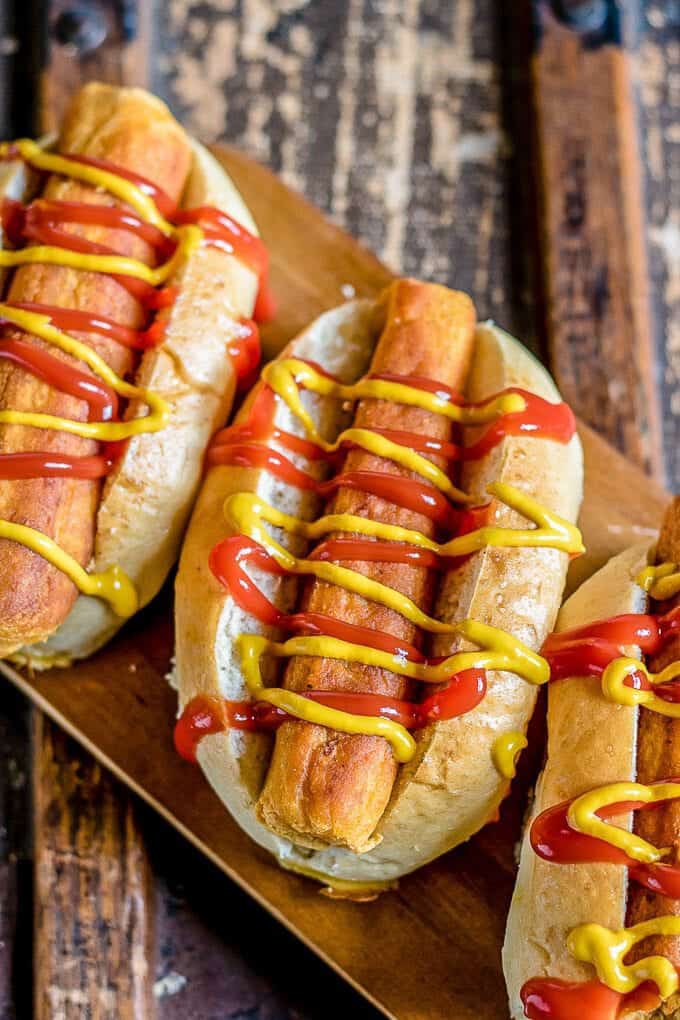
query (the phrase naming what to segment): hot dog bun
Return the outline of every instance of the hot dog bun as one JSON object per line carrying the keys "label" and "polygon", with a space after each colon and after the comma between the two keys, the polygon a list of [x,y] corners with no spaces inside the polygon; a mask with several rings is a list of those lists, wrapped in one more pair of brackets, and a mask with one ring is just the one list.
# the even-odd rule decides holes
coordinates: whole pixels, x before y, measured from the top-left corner
{"label": "hot dog bun", "polygon": [[[500,732],[525,728],[537,693],[527,682],[507,673],[491,673],[487,697],[477,709],[457,719],[418,731],[415,759],[399,769],[395,791],[377,829],[374,849],[360,854],[336,846],[311,851],[275,834],[260,821],[255,808],[266,777],[272,749],[271,735],[230,730],[204,737],[198,748],[198,759],[207,777],[238,823],[254,840],[272,852],[283,866],[308,873],[349,895],[367,893],[416,868],[470,836],[492,816],[509,786],[492,765],[491,746]],[[221,466],[210,470],[198,500],[183,549],[176,586],[176,674],[181,710],[198,694],[240,700],[249,696],[233,642],[240,632],[262,633],[262,625],[240,610],[209,570],[208,557],[211,547],[226,535],[222,506],[229,493],[251,491],[288,513],[310,520],[319,512],[315,499],[259,470]],[[494,548],[473,555],[442,587],[435,616],[446,623],[470,617],[514,634],[535,650],[551,629],[559,606],[567,564],[566,554],[554,550]],[[562,445],[524,436],[508,436],[463,475],[463,487],[481,499],[489,481],[505,481],[524,490],[570,521],[577,517],[582,487],[582,454],[577,437]],[[356,379],[366,368],[385,319],[385,300],[353,302],[324,314],[282,353],[310,360],[346,381]],[[466,397],[476,401],[510,386],[522,387],[555,402],[560,397],[542,366],[513,338],[488,322],[477,327]],[[257,574],[258,587],[278,605],[288,608],[296,603],[293,583]],[[315,414],[321,416],[324,436],[338,433],[337,402],[314,396]],[[522,519],[506,506],[494,506],[494,524],[518,528]],[[301,435],[300,426],[283,404],[277,406],[275,425]],[[238,418],[246,419],[248,404]]]}
{"label": "hot dog bun", "polygon": [[[227,352],[229,341],[238,333],[240,320],[252,317],[258,282],[255,272],[237,257],[215,247],[202,246],[190,253],[167,284],[177,288],[177,298],[167,314],[164,343],[144,351],[136,370],[135,383],[161,395],[170,405],[169,423],[161,431],[141,433],[130,438],[124,454],[104,483],[96,514],[94,544],[87,570],[98,572],[117,564],[136,586],[141,608],[156,595],[176,558],[184,529],[200,481],[204,452],[211,435],[229,413],[236,386],[236,373]],[[11,633],[4,634],[0,653],[13,653],[13,659],[39,669],[89,655],[106,642],[124,622],[105,601],[80,593],[63,623],[48,638],[17,649]],[[227,174],[204,147],[187,137],[178,124],[174,126],[190,147],[190,171],[181,202],[183,209],[211,205],[226,213],[253,234],[258,234],[252,217]],[[116,109],[135,109],[138,115],[171,117],[162,102],[139,89],[115,89],[94,83],[85,88],[81,108],[95,110],[115,100]],[[144,409],[138,400],[127,407],[126,420],[141,415]],[[68,144],[77,151],[79,135]],[[16,175],[7,182],[16,189]]]}
{"label": "hot dog bun", "polygon": [[[604,784],[636,779],[638,708],[612,704],[604,696],[596,678],[572,678],[556,682],[549,690],[547,763],[538,782],[530,819],[523,839],[518,876],[507,923],[502,957],[513,1019],[525,1017],[519,991],[528,979],[543,976],[571,981],[587,981],[593,978],[593,968],[575,959],[567,949],[567,934],[580,923],[597,923],[616,930],[625,927],[628,883],[628,869],[608,864],[553,864],[536,856],[529,841],[530,822],[543,810]],[[647,595],[634,581],[647,561],[647,545],[631,548],[610,561],[567,600],[559,614],[557,631],[568,630],[621,614],[646,612]],[[629,829],[631,813],[616,818],[616,824]],[[638,650],[631,647],[625,654],[637,656]]]}

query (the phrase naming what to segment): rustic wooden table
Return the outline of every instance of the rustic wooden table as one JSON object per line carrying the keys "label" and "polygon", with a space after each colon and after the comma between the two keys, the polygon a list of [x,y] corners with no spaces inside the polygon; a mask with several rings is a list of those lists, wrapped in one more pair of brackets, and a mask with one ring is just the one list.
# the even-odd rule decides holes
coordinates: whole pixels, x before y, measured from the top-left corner
{"label": "rustic wooden table", "polygon": [[[104,0],[24,0],[14,13],[0,6],[0,119],[3,135],[53,124],[68,94],[86,77],[148,84],[168,101],[192,131],[206,140],[225,139],[273,168],[397,269],[454,284],[473,293],[481,316],[493,316],[549,360],[574,408],[669,487],[680,488],[680,285],[680,94],[680,6],[677,0],[629,0],[621,27],[615,3],[469,0],[225,0],[159,4]],[[377,1015],[293,939],[113,781],[3,683],[0,688],[0,1019],[95,1020],[321,1017]]]}

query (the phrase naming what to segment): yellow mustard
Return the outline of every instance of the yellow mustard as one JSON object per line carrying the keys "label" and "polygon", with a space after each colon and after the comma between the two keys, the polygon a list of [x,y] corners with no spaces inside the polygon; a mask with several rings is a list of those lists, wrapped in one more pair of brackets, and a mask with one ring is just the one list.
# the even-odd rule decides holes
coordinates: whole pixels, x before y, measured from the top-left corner
{"label": "yellow mustard", "polygon": [[293,692],[280,688],[264,687],[259,663],[263,655],[285,658],[296,655],[315,656],[354,662],[389,670],[398,675],[432,684],[445,683],[453,674],[469,669],[502,670],[514,673],[535,684],[543,684],[549,680],[549,667],[546,661],[517,639],[503,631],[477,621],[466,620],[456,625],[439,624],[439,628],[477,645],[478,651],[457,652],[438,664],[416,663],[369,646],[360,645],[327,636],[315,637],[293,637],[283,643],[272,641],[260,635],[240,635],[236,643],[247,685],[254,699],[268,702],[301,719],[347,733],[357,733],[384,737],[391,744],[396,760],[403,763],[410,760],[415,752],[415,740],[402,725],[383,717],[360,716],[324,706]]}
{"label": "yellow mustard", "polygon": [[613,990],[622,994],[630,993],[647,980],[655,983],[662,1001],[677,992],[679,981],[678,973],[670,960],[660,956],[650,956],[628,965],[624,963],[624,958],[637,943],[651,936],[663,936],[680,935],[680,916],[660,916],[628,928],[614,930],[592,923],[580,925],[570,932],[567,942],[569,950],[576,959],[594,966],[600,981]]}
{"label": "yellow mustard", "polygon": [[513,779],[516,774],[516,762],[518,755],[529,745],[526,736],[519,732],[511,731],[500,735],[496,738],[492,746],[492,758],[494,765],[501,776],[507,779]]}
{"label": "yellow mustard", "polygon": [[429,539],[420,532],[374,521],[351,514],[326,515],[311,523],[283,513],[252,493],[242,492],[230,496],[225,503],[225,516],[237,531],[259,542],[284,566],[292,565],[293,557],[272,539],[262,525],[262,521],[308,540],[317,540],[335,531],[368,536],[380,540],[410,544],[448,558],[463,557],[487,547],[546,547],[558,549],[571,555],[584,552],[580,530],[520,490],[506,483],[497,482],[488,486],[488,493],[536,525],[531,529],[514,529],[485,526],[441,544]]}
{"label": "yellow mustard", "polygon": [[665,562],[657,565],[648,565],[641,570],[636,579],[636,583],[653,599],[660,601],[672,598],[680,592],[680,565],[670,562]]}
{"label": "yellow mustard", "polygon": [[165,427],[169,418],[170,408],[166,401],[155,393],[127,382],[118,376],[99,355],[86,344],[52,326],[48,315],[19,309],[0,303],[0,318],[12,323],[24,332],[32,334],[82,361],[120,396],[129,399],[139,399],[148,405],[150,412],[147,416],[119,422],[82,422],[41,413],[6,410],[0,410],[0,423],[31,426],[58,430],[101,441],[112,441],[123,440],[137,434],[158,431]]}
{"label": "yellow mustard", "polygon": [[331,899],[352,899],[360,902],[374,899],[383,892],[396,888],[398,884],[397,880],[369,881],[337,878],[304,865],[285,858],[279,858],[280,865],[285,869],[323,883],[325,888],[320,891]]}
{"label": "yellow mustard", "polygon": [[680,676],[680,661],[673,662],[658,673],[650,672],[644,663],[639,659],[623,656],[613,660],[604,670],[601,683],[604,696],[615,703],[631,707],[640,705],[659,714],[672,718],[680,718],[680,703],[675,703],[661,698],[652,690],[642,690],[626,685],[625,680],[637,673],[643,675],[652,685],[657,686],[668,682]]}
{"label": "yellow mustard", "polygon": [[629,802],[645,804],[657,803],[680,797],[680,784],[670,782],[648,785],[632,782],[618,782],[599,787],[584,794],[574,800],[568,809],[568,822],[572,829],[602,840],[622,850],[631,858],[646,863],[655,863],[669,853],[667,849],[657,848],[634,833],[614,825],[598,816],[596,812],[607,806]]}
{"label": "yellow mustard", "polygon": [[[37,245],[14,251],[0,249],[0,266],[8,268],[35,263],[55,264],[79,270],[130,276],[157,287],[165,283],[202,242],[202,228],[192,224],[176,227],[163,218],[152,198],[133,183],[115,173],[46,151],[33,140],[22,139],[17,142],[0,144],[0,159],[13,147],[25,161],[41,170],[70,177],[106,191],[132,207],[146,221],[177,241],[175,251],[165,263],[155,268],[127,256],[79,253],[51,245]],[[160,431],[167,423],[170,412],[169,404],[159,395],[122,379],[87,345],[53,326],[48,316],[0,303],[0,318],[83,362],[121,397],[146,403],[148,415],[121,422],[81,422],[40,412],[0,410],[0,423],[57,430],[100,441],[121,441],[138,434]],[[125,618],[136,611],[138,599],[132,582],[117,565],[100,574],[89,574],[53,540],[33,529],[0,519],[0,536],[22,544],[42,556],[68,576],[81,592],[106,600],[117,615]]]}
{"label": "yellow mustard", "polygon": [[174,235],[175,227],[161,215],[153,199],[132,182],[114,172],[99,168],[59,154],[47,151],[38,143],[30,139],[21,139],[14,142],[0,143],[0,158],[5,158],[10,150],[18,151],[23,160],[40,170],[71,178],[108,192],[133,208],[142,219],[156,227],[167,236]]}
{"label": "yellow mustard", "polygon": [[90,254],[50,245],[37,245],[17,250],[0,250],[0,267],[11,268],[29,264],[52,264],[83,271],[127,276],[138,279],[155,287],[165,283],[181,264],[200,245],[203,234],[201,228],[193,224],[177,227],[176,233],[178,244],[171,257],[160,266],[153,268],[138,260],[127,256],[102,254]]}
{"label": "yellow mustard", "polygon": [[458,405],[449,400],[445,393],[435,394],[401,383],[377,379],[364,378],[350,385],[344,385],[330,378],[306,363],[292,358],[266,364],[262,372],[262,378],[285,403],[302,424],[309,439],[330,455],[343,445],[350,442],[369,452],[394,462],[426,479],[454,502],[471,503],[473,499],[453,484],[446,473],[424,456],[368,429],[352,427],[343,431],[334,442],[329,443],[320,435],[312,418],[302,402],[300,389],[304,388],[318,394],[353,401],[368,397],[418,407],[466,425],[480,424],[494,420],[500,415],[525,410],[526,403],[519,393],[492,397],[480,407]]}
{"label": "yellow mustard", "polygon": [[138,602],[136,590],[130,580],[119,567],[114,565],[105,572],[88,574],[75,559],[65,552],[58,544],[38,530],[19,524],[0,519],[0,538],[13,540],[24,545],[41,556],[68,576],[82,593],[106,600],[117,615],[124,618],[132,615],[137,610]]}

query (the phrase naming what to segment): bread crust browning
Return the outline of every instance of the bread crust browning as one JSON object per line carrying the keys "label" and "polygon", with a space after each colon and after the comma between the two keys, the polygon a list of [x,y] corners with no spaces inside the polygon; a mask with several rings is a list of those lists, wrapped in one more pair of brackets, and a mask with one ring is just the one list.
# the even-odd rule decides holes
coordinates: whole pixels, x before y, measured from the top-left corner
{"label": "bread crust browning", "polygon": [[[157,594],[179,552],[182,536],[203,475],[203,455],[212,435],[223,424],[231,408],[236,382],[234,365],[224,350],[231,338],[238,335],[242,318],[251,318],[258,287],[257,275],[236,256],[212,246],[202,245],[184,260],[169,282],[179,290],[165,323],[163,344],[145,351],[136,373],[136,384],[163,396],[170,408],[169,421],[161,431],[139,433],[126,444],[125,453],[107,478],[97,510],[95,546],[89,569],[98,573],[117,563],[136,587],[141,608]],[[22,649],[22,654],[33,668],[44,668],[58,656],[81,658],[91,655],[120,628],[122,621],[104,600],[81,594],[64,622],[47,642]],[[229,177],[210,153],[192,138],[192,168],[182,200],[184,208],[217,207],[257,236],[257,227]],[[130,401],[125,414],[129,418],[143,411],[139,401]]]}
{"label": "bread crust browning", "polygon": [[[281,865],[330,883],[343,882],[343,895],[352,895],[346,883],[359,882],[364,897],[369,886],[379,893],[387,883],[415,869],[464,840],[495,810],[509,783],[493,767],[490,750],[495,734],[525,727],[535,695],[520,678],[502,673],[492,687],[492,699],[457,721],[455,729],[440,725],[417,733],[414,767],[401,765],[396,786],[378,828],[382,841],[361,855],[338,845],[309,850],[270,830],[256,811],[271,759],[272,735],[265,732],[247,733],[233,728],[203,738],[198,748],[198,760],[208,780],[236,821],[253,840],[276,856]],[[222,466],[211,469],[202,488],[184,546],[176,587],[177,675],[181,712],[196,695],[214,695],[237,701],[250,696],[234,642],[239,633],[261,633],[280,638],[238,608],[230,594],[210,573],[207,559],[212,545],[229,534],[221,508],[227,495],[247,490],[307,521],[319,515],[306,492],[284,484],[265,471]],[[560,601],[567,557],[556,550],[487,550],[474,557],[456,606],[444,604],[441,618],[453,623],[467,615],[511,631],[537,649],[550,629]],[[575,522],[582,492],[582,453],[577,435],[565,446],[529,436],[505,437],[476,476],[481,486],[496,480],[519,486],[558,513]],[[375,302],[354,301],[323,314],[280,355],[307,358],[349,383],[366,371],[378,329]],[[556,403],[560,396],[546,371],[519,342],[490,323],[477,325],[467,396],[477,400],[517,385]],[[292,600],[276,578],[260,574],[257,584],[283,612],[290,612]],[[340,423],[330,420],[326,398],[318,400],[315,413],[322,434],[330,438],[338,434]],[[299,421],[280,403],[275,416],[277,427],[300,434]],[[514,515],[509,512],[498,523],[517,527]],[[498,603],[499,581],[505,583],[503,604]],[[248,404],[236,419],[244,420]],[[512,569],[500,571],[506,559]]]}
{"label": "bread crust browning", "polygon": [[[104,158],[153,180],[175,200],[179,199],[190,167],[191,151],[187,137],[162,103],[140,90],[89,84],[76,96],[65,119],[58,151]],[[77,595],[74,585],[52,565],[20,544],[6,540],[0,541],[3,582],[0,592],[0,656],[7,655],[27,644],[45,639],[65,618]],[[52,538],[83,565],[88,564],[93,546],[95,517],[101,484],[89,480],[40,479],[0,481],[0,518],[28,525]],[[10,283],[8,300],[37,302],[105,314],[123,325],[139,328],[145,319],[141,305],[109,276],[49,265],[32,265],[19,268]],[[0,362],[0,408],[39,411],[83,421],[88,411],[84,403],[61,393],[17,367]],[[0,425],[0,453],[42,451],[64,454],[86,455],[96,452],[97,444],[59,431]],[[150,247],[131,233],[95,227],[66,224],[62,229],[101,243],[150,264],[154,255]],[[47,181],[44,197],[95,204],[114,204],[110,196],[75,181],[53,177]],[[101,355],[118,374],[128,373],[135,365],[133,352],[98,335],[74,334]],[[72,359],[51,347],[49,352],[68,361]],[[43,346],[36,338],[21,337],[33,344]]]}
{"label": "bread crust browning", "polygon": [[[554,864],[537,856],[530,844],[530,825],[543,810],[580,795],[597,786],[636,779],[637,707],[615,706],[603,696],[600,683],[591,677],[573,677],[551,684],[548,691],[548,744],[545,768],[537,782],[535,798],[523,837],[519,870],[508,917],[503,953],[503,964],[513,1020],[525,1017],[519,993],[525,981],[536,976],[588,982],[594,976],[592,967],[575,959],[567,949],[567,933],[579,924],[594,922],[616,930],[625,924],[628,870],[609,864]],[[646,548],[640,545],[617,556],[582,585],[563,605],[556,628],[558,632],[624,613],[638,613],[646,610],[646,595],[634,582],[646,559]],[[624,828],[631,824],[631,812],[614,820]],[[629,648],[626,654],[637,655],[640,649]]]}
{"label": "bread crust browning", "polygon": [[[360,853],[375,844],[374,830],[387,804],[398,769],[389,746],[383,738],[338,733],[313,724],[290,721],[279,729],[268,777],[259,804],[260,815],[269,828],[306,846],[341,845]],[[463,387],[471,358],[475,321],[474,307],[467,296],[436,285],[401,279],[388,290],[386,324],[371,365],[371,373],[393,373],[434,378],[458,390]],[[399,698],[414,697],[417,686],[387,671],[355,663],[320,658],[294,657],[287,666],[283,686],[294,691],[329,690],[377,693]],[[308,584],[300,609],[329,615],[342,621],[362,625],[419,645],[422,637],[402,615],[334,585],[315,580]],[[441,415],[384,401],[364,400],[357,407],[355,426],[400,429],[445,440],[451,439],[452,424]],[[326,508],[328,513],[350,513],[372,520],[421,531],[432,538],[435,528],[428,518],[366,493],[341,488]],[[408,596],[427,612],[433,601],[435,580],[432,571],[403,564],[353,562],[343,564]],[[398,477],[417,477],[397,464],[356,449],[345,458],[344,471],[368,470]]]}
{"label": "bread crust browning", "polygon": [[[643,707],[640,711],[638,728],[637,781],[644,784],[680,777],[680,720],[666,717]],[[669,801],[649,811],[637,811],[634,816],[634,831],[657,847],[669,847],[671,852],[662,861],[677,866],[680,862],[680,801]],[[628,924],[633,925],[652,918],[665,915],[680,916],[680,901],[657,895],[637,884],[631,884],[628,903]],[[680,562],[680,497],[675,497],[664,516],[657,545],[656,562]],[[670,959],[674,966],[680,967],[680,936],[652,937],[636,946],[631,958],[638,959],[652,955],[660,955]],[[651,672],[657,672],[680,659],[680,636],[674,635],[657,655],[649,656],[646,664]],[[676,994],[664,1004],[664,1009],[672,1011],[680,1005],[680,995]],[[664,611],[680,604],[680,595],[667,604],[654,606],[657,611]]]}

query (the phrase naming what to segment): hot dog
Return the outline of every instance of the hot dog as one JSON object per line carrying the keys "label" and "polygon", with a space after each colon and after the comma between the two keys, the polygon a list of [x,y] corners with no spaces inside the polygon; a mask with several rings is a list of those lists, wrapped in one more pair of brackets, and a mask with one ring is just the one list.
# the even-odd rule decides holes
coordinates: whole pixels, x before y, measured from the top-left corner
{"label": "hot dog", "polygon": [[[0,268],[5,275],[5,297],[0,303],[0,623],[0,655],[40,668],[90,654],[107,640],[129,616],[157,593],[173,562],[201,476],[203,455],[210,437],[230,409],[239,373],[251,372],[257,358],[257,336],[251,318],[266,266],[253,221],[229,179],[209,153],[186,135],[163,104],[145,91],[90,83],[73,100],[56,143],[15,142],[2,144],[3,224]],[[38,178],[37,197],[27,187]]]}
{"label": "hot dog", "polygon": [[175,746],[199,764],[238,823],[286,867],[312,875],[340,895],[366,897],[466,838],[493,816],[509,785],[507,749],[520,741],[548,666],[535,652],[553,625],[569,558],[583,549],[574,522],[581,498],[582,459],[573,419],[544,371],[517,341],[490,324],[476,325],[470,299],[437,285],[399,279],[376,301],[354,301],[321,316],[265,369],[232,426],[217,435],[208,454],[209,469],[184,543],[176,585],[176,679],[181,703]]}
{"label": "hot dog", "polygon": [[552,681],[549,692],[547,758],[523,842],[517,883],[510,911],[504,949],[504,964],[513,1017],[566,1019],[578,1014],[583,1020],[613,1020],[622,1015],[638,1017],[657,1015],[672,1016],[680,1005],[678,978],[680,963],[680,813],[680,715],[675,678],[680,675],[680,499],[676,498],[666,512],[657,544],[650,557],[644,547],[633,548],[610,561],[565,603],[558,621],[558,632],[547,640],[543,653],[551,664]]}
{"label": "hot dog", "polygon": [[[331,842],[361,852],[373,846],[375,829],[386,808],[398,768],[388,743],[376,736],[338,734],[326,728],[291,720],[279,728],[268,776],[259,803],[259,814],[270,829],[303,845],[316,846]],[[438,379],[457,390],[464,384],[472,351],[475,321],[473,303],[463,295],[424,287],[408,281],[391,292],[384,330],[371,364],[371,374],[392,373]],[[307,689],[367,692],[399,699],[416,698],[416,682],[372,666],[338,660],[297,656],[289,660],[283,686],[299,692]],[[419,639],[417,628],[396,611],[320,579],[313,579],[302,597],[304,612],[330,614],[347,623],[364,626],[410,644]],[[453,423],[440,415],[417,407],[405,407],[389,401],[364,400],[358,405],[353,427],[410,431],[443,443],[453,441]],[[422,514],[360,490],[339,488],[325,509],[327,514],[351,514],[403,528],[415,529],[429,538],[435,538],[435,521]],[[424,611],[431,611],[435,571],[422,565],[344,560],[343,564],[408,596]],[[349,452],[342,472],[380,472],[385,478],[417,477],[399,464],[360,448]],[[329,544],[323,539],[312,554],[319,557]],[[447,460],[433,455],[433,463],[445,470]],[[330,534],[329,542],[348,537],[342,532]]]}

